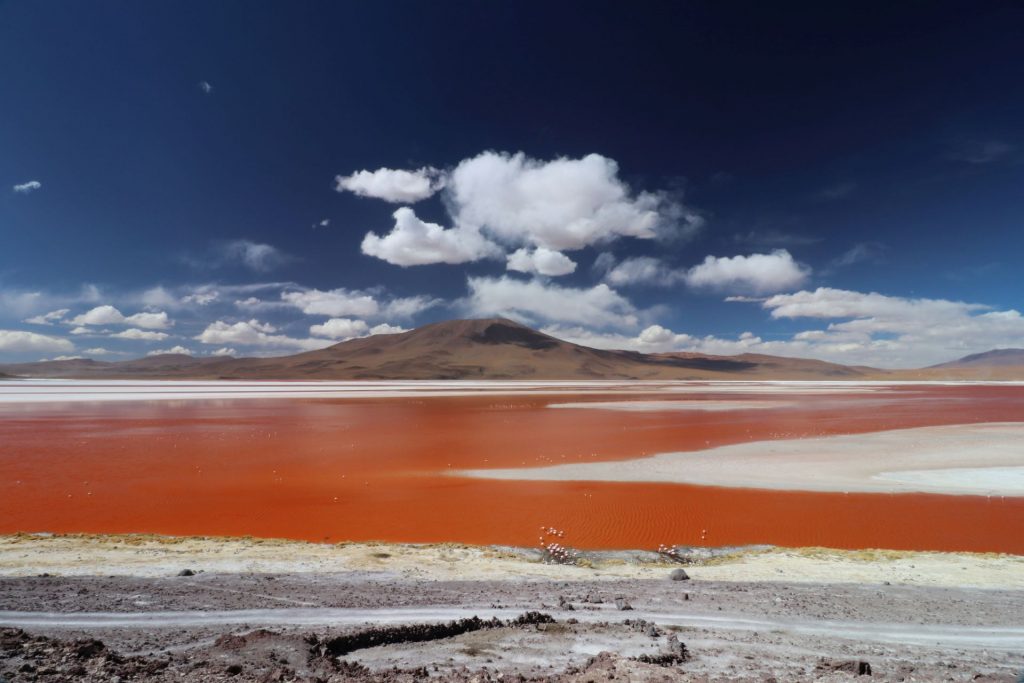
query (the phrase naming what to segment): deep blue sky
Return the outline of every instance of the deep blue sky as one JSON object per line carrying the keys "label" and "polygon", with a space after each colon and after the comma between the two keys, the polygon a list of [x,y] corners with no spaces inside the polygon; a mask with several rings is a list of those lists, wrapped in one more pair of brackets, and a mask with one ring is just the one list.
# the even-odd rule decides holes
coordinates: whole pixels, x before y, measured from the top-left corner
{"label": "deep blue sky", "polygon": [[[195,340],[210,324],[258,320],[295,341],[329,318],[286,306],[235,307],[231,286],[275,281],[286,285],[258,290],[256,297],[279,304],[282,290],[369,290],[378,301],[423,295],[443,302],[404,319],[366,316],[368,324],[404,325],[488,311],[466,305],[467,277],[531,281],[534,276],[506,272],[504,258],[402,267],[360,252],[366,232],[388,233],[396,205],[335,190],[335,177],[364,169],[449,169],[486,151],[521,153],[540,162],[598,154],[618,163],[618,178],[632,193],[653,192],[702,216],[702,228],[688,240],[622,238],[564,252],[578,264],[572,275],[535,278],[539,288],[589,290],[608,277],[591,266],[598,253],[657,257],[676,279],[608,286],[627,301],[636,321],[586,324],[514,302],[497,311],[599,343],[644,348],[635,335],[653,323],[674,331],[658,348],[690,348],[727,353],[746,330],[777,345],[750,349],[892,365],[941,360],[995,345],[1024,345],[1024,328],[1014,317],[1024,291],[1019,265],[1024,247],[1024,14],[1020,3],[745,3],[217,2],[43,2],[0,2],[0,313],[0,361],[83,354],[115,359],[180,345],[197,354],[228,346],[240,354],[293,352],[300,343],[239,336],[236,344]],[[767,254],[785,248],[805,276],[788,287],[696,286],[684,274],[707,258]],[[783,302],[725,303],[725,297],[813,292],[821,286],[845,291],[828,301],[874,292],[890,297],[849,310],[774,318]],[[70,335],[70,319],[99,305],[113,305],[123,314],[164,311],[170,316],[161,341],[114,338],[131,324],[95,325],[86,334]],[[858,319],[877,322],[866,334],[829,338],[827,346],[793,346],[792,334]],[[254,270],[228,246],[238,240],[272,246],[281,256]],[[452,228],[450,200],[444,192],[414,205],[419,218]],[[203,285],[221,295],[213,304],[189,306],[179,300]],[[956,327],[939,341],[920,338],[914,328]],[[65,307],[69,312],[45,325],[24,320]],[[161,285],[177,303],[139,294]],[[910,299],[944,300],[989,306],[969,308]],[[716,336],[702,344],[680,335]],[[14,191],[32,180],[41,188]]]}

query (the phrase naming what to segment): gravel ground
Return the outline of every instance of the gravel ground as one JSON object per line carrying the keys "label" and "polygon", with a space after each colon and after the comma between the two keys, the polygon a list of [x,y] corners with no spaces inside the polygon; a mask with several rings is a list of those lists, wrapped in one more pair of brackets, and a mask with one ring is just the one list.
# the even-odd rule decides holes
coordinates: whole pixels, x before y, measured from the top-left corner
{"label": "gravel ground", "polygon": [[[583,580],[414,580],[367,572],[280,574],[224,574],[200,572],[192,576],[138,577],[29,576],[0,578],[0,627],[0,675],[6,681],[138,680],[145,681],[252,680],[392,681],[429,677],[451,680],[700,680],[847,680],[870,668],[873,679],[891,681],[973,680],[1014,681],[1024,665],[1024,591],[925,586],[764,582],[671,581],[666,569],[661,579]],[[353,636],[365,645],[338,657],[323,645],[341,636]],[[475,617],[501,621],[457,633],[436,626]],[[553,623],[510,623],[528,611],[551,615]]]}

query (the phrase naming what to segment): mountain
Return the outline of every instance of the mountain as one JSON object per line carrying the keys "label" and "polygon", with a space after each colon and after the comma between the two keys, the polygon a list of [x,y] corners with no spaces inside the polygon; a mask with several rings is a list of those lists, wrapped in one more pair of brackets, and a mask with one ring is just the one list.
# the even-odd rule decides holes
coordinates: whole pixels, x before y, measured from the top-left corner
{"label": "mountain", "polygon": [[222,366],[235,359],[216,357],[197,358],[184,354],[162,354],[137,359],[115,362],[106,362],[82,358],[7,365],[0,367],[0,372],[23,377],[101,379],[135,378],[140,377],[186,377],[197,378],[203,376],[209,376]]}
{"label": "mountain", "polygon": [[0,372],[26,377],[190,379],[623,379],[860,379],[885,373],[871,368],[851,367],[819,361],[752,354],[721,356],[690,353],[645,354],[632,351],[595,349],[563,341],[504,318],[455,320],[426,325],[409,332],[353,339],[319,350],[272,358],[191,357],[186,355],[166,354],[115,363],[81,359],[0,366]]}
{"label": "mountain", "polygon": [[968,355],[953,361],[932,366],[932,368],[967,368],[990,367],[1024,367],[1024,349],[1011,348],[1009,349],[997,349],[982,353]]}

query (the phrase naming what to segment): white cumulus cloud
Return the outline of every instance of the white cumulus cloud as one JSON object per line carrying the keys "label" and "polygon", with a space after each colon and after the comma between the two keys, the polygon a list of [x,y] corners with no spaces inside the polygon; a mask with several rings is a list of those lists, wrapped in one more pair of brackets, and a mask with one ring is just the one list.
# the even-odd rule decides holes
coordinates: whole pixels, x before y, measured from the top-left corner
{"label": "white cumulus cloud", "polygon": [[168,334],[151,330],[145,330],[137,328],[131,328],[109,335],[115,338],[131,340],[152,341],[158,341],[168,338]]}
{"label": "white cumulus cloud", "polygon": [[374,171],[364,170],[358,171],[348,176],[336,176],[336,191],[341,192],[348,191],[360,196],[380,199],[393,203],[412,203],[428,198],[438,191],[444,185],[444,176],[438,169],[424,167],[417,170],[410,171],[397,169],[381,168]]}
{"label": "white cumulus cloud", "polygon": [[180,355],[187,355],[191,356],[195,354],[189,349],[180,345],[176,345],[170,348],[153,350],[147,352],[146,356],[167,355],[171,354]]}
{"label": "white cumulus cloud", "polygon": [[0,352],[69,352],[74,350],[74,345],[68,340],[54,336],[19,330],[0,330]]}
{"label": "white cumulus cloud", "polygon": [[125,317],[118,309],[111,305],[101,305],[94,308],[71,319],[71,323],[77,325],[95,325],[118,324],[123,322]]}
{"label": "white cumulus cloud", "polygon": [[868,293],[822,287],[815,290],[775,295],[763,301],[763,307],[771,311],[772,316],[778,318],[869,318],[891,320],[925,320],[937,318],[963,317],[975,312],[987,310],[989,306],[939,299],[893,297],[874,292]]}
{"label": "white cumulus cloud", "polygon": [[339,288],[334,290],[324,291],[313,289],[302,291],[284,292],[280,295],[283,300],[299,309],[304,313],[310,315],[322,315],[336,317],[354,316],[363,317],[369,317],[375,315],[379,309],[379,305],[375,297],[368,294]]}
{"label": "white cumulus cloud", "polygon": [[531,273],[554,277],[570,274],[576,270],[577,264],[571,259],[560,252],[541,247],[535,249],[521,248],[507,256],[507,269],[518,272]]}
{"label": "white cumulus cloud", "polygon": [[369,328],[368,324],[363,320],[344,318],[332,318],[321,324],[312,325],[309,329],[311,335],[319,337],[323,337],[335,340],[342,340],[365,336],[368,332]]}
{"label": "white cumulus cloud", "polygon": [[562,339],[593,347],[655,352],[682,351],[721,355],[753,353],[817,359],[851,365],[866,365],[885,368],[918,368],[997,348],[1021,347],[1024,336],[1024,318],[1018,310],[993,310],[986,305],[939,299],[909,298],[826,288],[753,300],[777,318],[829,321],[826,325],[768,339],[748,331],[734,337],[702,336],[678,332],[661,325],[651,325],[636,335],[612,333],[595,329],[584,321],[573,325],[551,324],[542,331]]}
{"label": "white cumulus cloud", "polygon": [[570,288],[536,280],[524,281],[504,276],[499,278],[472,277],[468,279],[469,294],[462,304],[469,314],[477,317],[500,316],[523,320],[528,323],[555,322],[583,324],[601,327],[631,327],[638,323],[635,306],[604,283],[590,288]]}
{"label": "white cumulus cloud", "polygon": [[482,236],[477,229],[463,227],[445,228],[440,225],[423,221],[409,207],[403,207],[394,212],[395,225],[387,235],[380,236],[372,232],[366,234],[361,244],[361,249],[364,254],[378,258],[395,265],[408,266],[443,263],[454,264],[476,261],[488,257],[496,256],[502,252],[499,247]]}
{"label": "white cumulus cloud", "polygon": [[157,312],[142,312],[131,315],[125,317],[123,323],[147,329],[166,329],[172,325],[167,313],[162,311]]}
{"label": "white cumulus cloud", "polygon": [[704,262],[688,270],[685,275],[685,282],[692,287],[706,287],[731,291],[749,292],[762,294],[783,291],[799,287],[807,280],[811,272],[810,268],[795,261],[787,250],[780,249],[767,254],[754,254],[747,256],[721,257],[707,256]]}
{"label": "white cumulus cloud", "polygon": [[242,321],[231,323],[219,320],[209,324],[195,339],[203,344],[216,345],[228,345],[233,344],[287,350],[313,350],[323,348],[334,342],[330,340],[309,338],[294,338],[279,333],[273,325],[253,319],[248,321]]}
{"label": "white cumulus cloud", "polygon": [[165,329],[173,325],[166,312],[142,312],[127,316],[123,315],[120,310],[111,305],[101,305],[73,318],[69,322],[74,325],[81,326],[90,326],[120,324],[133,325],[137,327],[148,329]]}
{"label": "white cumulus cloud", "polygon": [[798,288],[805,282],[811,273],[811,269],[795,261],[787,250],[779,249],[767,254],[755,254],[730,257],[707,256],[703,262],[690,268],[673,268],[660,259],[648,256],[630,257],[617,263],[611,254],[602,254],[595,263],[596,269],[605,271],[604,280],[614,286],[644,285],[667,287],[682,283],[694,288],[707,288],[764,294]]}
{"label": "white cumulus cloud", "polygon": [[181,303],[178,298],[164,287],[159,285],[143,291],[137,298],[138,302],[149,308],[175,308],[179,307]]}
{"label": "white cumulus cloud", "polygon": [[397,334],[409,331],[406,328],[386,323],[381,323],[370,328],[369,333],[371,335]]}
{"label": "white cumulus cloud", "polygon": [[618,176],[618,164],[613,160],[598,154],[590,154],[580,159],[560,158],[550,161],[532,159],[523,154],[486,152],[461,162],[453,171],[447,189],[456,226],[479,228],[508,244],[530,244],[556,250],[572,250],[622,237],[649,239],[677,231],[690,232],[699,228],[700,220],[663,195],[646,192],[634,193]]}
{"label": "white cumulus cloud", "polygon": [[82,355],[87,356],[121,355],[125,352],[109,350],[103,347],[95,347],[82,350]]}
{"label": "white cumulus cloud", "polygon": [[611,264],[605,275],[605,281],[612,285],[617,286],[637,285],[670,286],[686,279],[686,271],[669,267],[662,260],[652,257],[642,256],[628,258],[616,264],[609,258],[602,259],[605,266]]}
{"label": "white cumulus cloud", "polygon": [[309,329],[311,335],[339,341],[381,334],[394,334],[407,331],[404,327],[383,323],[371,327],[365,321],[345,318],[332,318],[321,324],[312,325]]}
{"label": "white cumulus cloud", "polygon": [[421,295],[406,297],[397,297],[381,303],[378,318],[406,320],[424,311],[445,304],[443,300],[433,297]]}
{"label": "white cumulus cloud", "polygon": [[[363,253],[403,266],[443,263],[456,264],[500,256],[510,248],[542,248],[554,253],[575,250],[625,237],[644,239],[691,238],[704,223],[700,216],[664,193],[635,192],[620,178],[617,162],[595,153],[576,159],[564,157],[545,161],[518,154],[488,151],[460,162],[450,174],[428,177],[421,172],[402,172],[407,185],[415,182],[415,190],[405,196],[392,190],[397,171],[385,169],[375,172],[364,171],[338,180],[339,188],[407,203],[430,195],[443,184],[445,205],[450,217],[450,227],[423,221],[407,206],[394,213],[395,227],[385,236],[369,232],[362,243]],[[527,266],[523,254],[513,262]],[[567,268],[565,260],[560,260],[559,271]]]}

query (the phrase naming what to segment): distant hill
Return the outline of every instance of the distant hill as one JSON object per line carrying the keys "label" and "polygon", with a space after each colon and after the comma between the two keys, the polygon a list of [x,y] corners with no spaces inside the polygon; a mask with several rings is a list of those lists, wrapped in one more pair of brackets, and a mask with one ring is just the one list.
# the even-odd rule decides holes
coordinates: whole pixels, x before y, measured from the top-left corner
{"label": "distant hill", "polygon": [[0,365],[0,375],[47,378],[108,379],[312,379],[338,380],[385,379],[573,379],[644,380],[890,380],[1024,379],[1024,349],[1003,349],[967,356],[955,361],[921,369],[891,371],[812,360],[757,354],[722,356],[685,352],[643,354],[635,351],[595,349],[561,340],[507,319],[490,319],[442,321],[399,334],[376,335],[342,342],[320,350],[269,358],[197,357],[180,354],[166,354],[115,362],[81,359]]}
{"label": "distant hill", "polygon": [[0,366],[0,372],[26,377],[179,379],[187,378],[264,379],[788,379],[859,379],[885,372],[870,368],[852,367],[820,361],[760,355],[720,356],[691,353],[644,354],[632,351],[595,349],[560,340],[505,318],[442,321],[399,334],[378,335],[346,341],[320,350],[272,358],[195,357],[169,354],[116,362],[85,360],[50,361]]}
{"label": "distant hill", "polygon": [[982,353],[968,355],[956,360],[932,366],[932,368],[966,368],[989,367],[1024,367],[1024,349],[1010,348],[1008,349],[997,349]]}

